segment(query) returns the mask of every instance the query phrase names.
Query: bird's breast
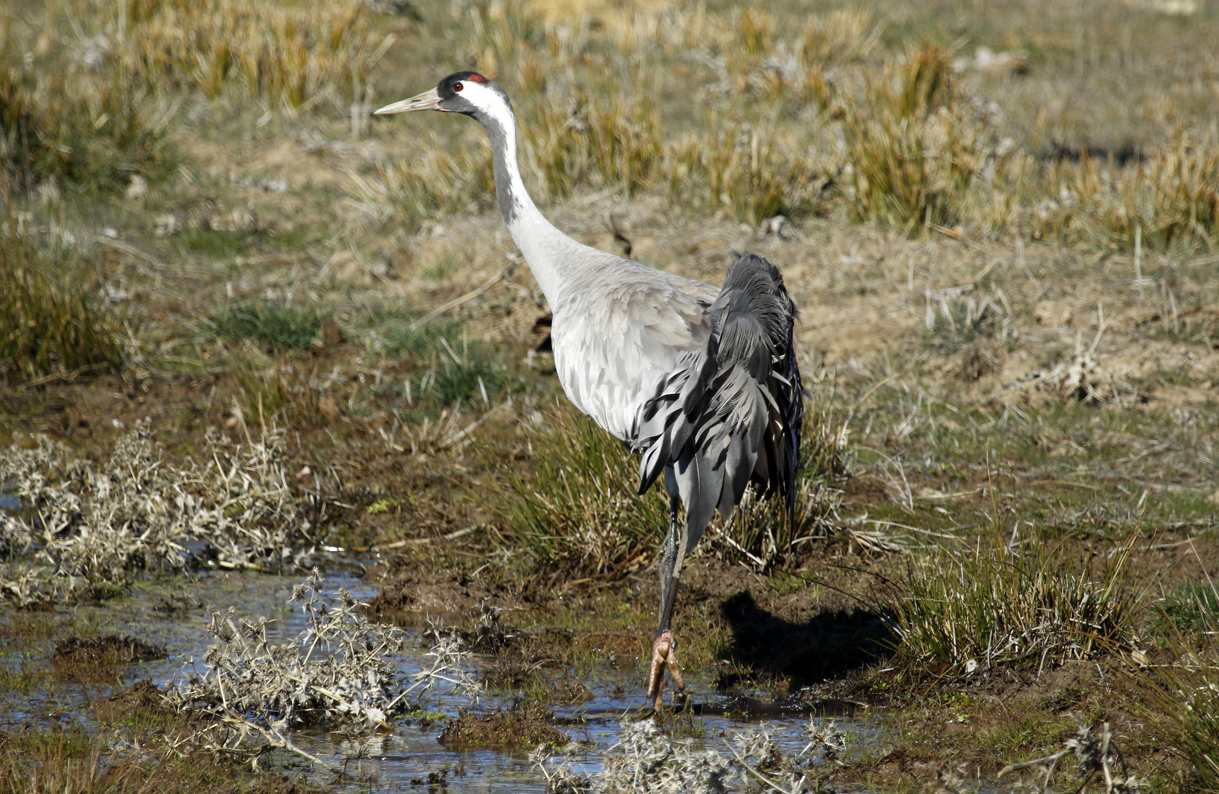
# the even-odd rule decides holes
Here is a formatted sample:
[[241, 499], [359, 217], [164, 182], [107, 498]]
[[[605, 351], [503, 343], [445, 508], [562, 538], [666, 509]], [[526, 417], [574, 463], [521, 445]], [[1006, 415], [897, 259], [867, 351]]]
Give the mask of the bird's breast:
[[682, 355], [705, 345], [710, 332], [704, 309], [691, 298], [671, 290], [662, 291], [642, 285], [627, 285], [583, 296], [578, 294], [568, 305], [553, 312], [552, 339], [557, 374], [566, 393], [576, 407], [617, 438], [630, 443], [636, 434], [640, 409]]

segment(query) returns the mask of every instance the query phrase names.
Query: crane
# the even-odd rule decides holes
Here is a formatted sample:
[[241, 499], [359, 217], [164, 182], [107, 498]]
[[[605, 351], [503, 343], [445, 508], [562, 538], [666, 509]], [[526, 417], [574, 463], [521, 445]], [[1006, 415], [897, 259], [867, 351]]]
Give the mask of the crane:
[[577, 242], [554, 227], [536, 207], [524, 185], [517, 162], [515, 117], [509, 97], [499, 85], [476, 72], [464, 71], [447, 76], [432, 90], [378, 109], [375, 116], [429, 110], [470, 115], [486, 129], [492, 149], [496, 193], [502, 217], [552, 309], [552, 343], [556, 372], [566, 395], [577, 408], [640, 455], [640, 494], [662, 476], [670, 504], [668, 529], [659, 560], [660, 599], [647, 690], [656, 710], [661, 710], [665, 668], [670, 671], [677, 693], [685, 692], [671, 624], [683, 561], [696, 545], [716, 510], [728, 521], [750, 483], [785, 498], [791, 521], [803, 412], [803, 391], [793, 343], [793, 327], [797, 312], [777, 268], [758, 255], [738, 254], [721, 288], [673, 275]]

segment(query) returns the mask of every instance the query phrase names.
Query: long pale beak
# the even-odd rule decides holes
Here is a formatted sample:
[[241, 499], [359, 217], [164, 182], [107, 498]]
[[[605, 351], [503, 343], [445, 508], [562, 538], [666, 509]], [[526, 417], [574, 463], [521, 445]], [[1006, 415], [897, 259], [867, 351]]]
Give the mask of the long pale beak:
[[373, 115], [387, 115], [415, 111], [433, 110], [444, 111], [440, 106], [440, 99], [437, 89], [433, 88], [416, 96], [377, 109]]

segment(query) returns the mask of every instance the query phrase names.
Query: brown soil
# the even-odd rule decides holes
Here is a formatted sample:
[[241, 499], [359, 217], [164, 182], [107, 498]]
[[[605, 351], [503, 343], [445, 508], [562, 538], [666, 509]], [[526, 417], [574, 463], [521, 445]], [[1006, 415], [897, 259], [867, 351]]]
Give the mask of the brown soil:
[[98, 721], [105, 723], [112, 723], [153, 718], [169, 718], [173, 712], [163, 702], [163, 692], [149, 680], [142, 679], [119, 691], [94, 703], [91, 712]]
[[105, 635], [84, 638], [73, 635], [58, 642], [52, 653], [51, 661], [56, 677], [67, 680], [112, 679], [117, 668], [134, 663], [166, 658], [166, 648], [129, 636]]
[[569, 738], [551, 725], [549, 716], [538, 704], [528, 704], [522, 708], [479, 715], [463, 710], [457, 718], [447, 721], [439, 737], [439, 742], [450, 748], [474, 748], [529, 749], [545, 744], [553, 747], [562, 747], [569, 743]]

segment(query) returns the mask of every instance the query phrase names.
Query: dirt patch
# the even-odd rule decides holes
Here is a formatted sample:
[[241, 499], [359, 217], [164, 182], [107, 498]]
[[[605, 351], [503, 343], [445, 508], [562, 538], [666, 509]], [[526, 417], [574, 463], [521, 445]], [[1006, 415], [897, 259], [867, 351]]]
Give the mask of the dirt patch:
[[472, 620], [481, 621], [463, 637], [478, 652], [493, 652], [510, 642], [510, 631], [499, 623], [494, 611], [518, 607], [519, 603], [511, 592], [485, 579], [472, 576], [461, 563], [448, 568], [437, 556], [441, 542], [426, 550], [416, 550], [394, 557], [384, 575], [381, 588], [368, 605], [368, 612], [377, 619], [405, 626], [423, 625], [429, 619], [438, 620], [446, 624], [460, 624]]
[[542, 745], [561, 747], [569, 743], [569, 738], [551, 725], [549, 716], [539, 704], [532, 703], [517, 709], [484, 715], [476, 715], [463, 709], [458, 717], [447, 722], [438, 739], [440, 743], [450, 748], [528, 749]]
[[166, 648], [130, 636], [108, 635], [84, 638], [74, 635], [59, 642], [53, 651], [51, 660], [57, 676], [71, 679], [96, 677], [112, 675], [116, 667], [133, 663], [166, 658]]
[[148, 679], [141, 679], [122, 690], [96, 702], [92, 708], [92, 715], [99, 721], [105, 723], [127, 722], [135, 720], [165, 718], [171, 716], [172, 712], [164, 703], [163, 692]]

